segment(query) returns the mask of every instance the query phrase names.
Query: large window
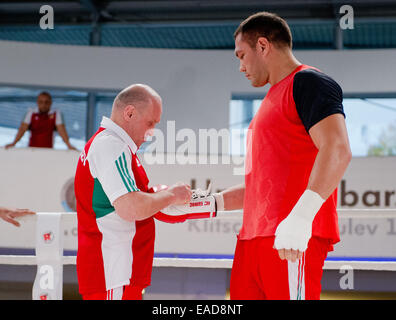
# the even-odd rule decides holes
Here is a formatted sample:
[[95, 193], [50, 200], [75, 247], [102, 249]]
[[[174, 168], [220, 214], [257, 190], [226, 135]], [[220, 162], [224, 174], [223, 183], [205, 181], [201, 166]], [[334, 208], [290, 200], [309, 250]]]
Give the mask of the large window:
[[[87, 93], [78, 91], [27, 89], [5, 87], [1, 87], [0, 90], [0, 121], [0, 146], [3, 146], [13, 141], [23, 118], [29, 108], [37, 108], [36, 102], [38, 94], [42, 91], [48, 91], [52, 96], [53, 103], [50, 110], [61, 110], [63, 118], [70, 140], [71, 144], [81, 150], [85, 143], [87, 97]], [[54, 149], [65, 149], [67, 148], [58, 134], [55, 134]], [[27, 147], [30, 133], [26, 133], [22, 139], [17, 143], [16, 147]]]
[[96, 104], [97, 110], [95, 120], [94, 132], [95, 131], [99, 128], [103, 116], [110, 117], [113, 103], [115, 97], [116, 97], [117, 93], [101, 93], [97, 95], [96, 100]]
[[[353, 156], [396, 156], [396, 98], [365, 98], [345, 98], [343, 102], [348, 132]], [[233, 154], [245, 154], [245, 150], [239, 146], [243, 145], [246, 138], [246, 130], [250, 122], [260, 106], [262, 99], [248, 98], [233, 98], [230, 104], [230, 130], [237, 129], [232, 135], [231, 144], [231, 150]]]
[[396, 156], [396, 98], [352, 98], [348, 99], [344, 99], [344, 105], [346, 116], [346, 120], [351, 146], [353, 156]]
[[230, 106], [229, 121], [229, 125], [231, 136], [231, 142], [230, 151], [231, 155], [244, 155], [246, 146], [246, 135], [249, 124], [259, 108], [261, 103], [261, 99], [236, 98], [231, 100]]
[[[0, 148], [12, 142], [16, 135], [21, 122], [29, 108], [37, 108], [37, 97], [40, 92], [45, 91], [50, 92], [53, 102], [50, 110], [60, 110], [72, 145], [81, 150], [83, 149], [87, 139], [86, 135], [88, 123], [92, 123], [93, 131], [92, 135], [99, 127], [103, 116], [110, 117], [114, 99], [118, 93], [114, 91], [102, 92], [94, 92], [95, 98], [94, 111], [92, 117], [88, 118], [87, 111], [90, 99], [88, 92], [68, 90], [27, 89], [24, 88], [0, 87], [0, 127]], [[67, 149], [60, 136], [55, 133], [54, 145], [54, 149]], [[28, 146], [30, 134], [27, 132], [15, 147], [23, 148]], [[139, 152], [144, 152], [149, 143], [148, 142], [139, 147]]]

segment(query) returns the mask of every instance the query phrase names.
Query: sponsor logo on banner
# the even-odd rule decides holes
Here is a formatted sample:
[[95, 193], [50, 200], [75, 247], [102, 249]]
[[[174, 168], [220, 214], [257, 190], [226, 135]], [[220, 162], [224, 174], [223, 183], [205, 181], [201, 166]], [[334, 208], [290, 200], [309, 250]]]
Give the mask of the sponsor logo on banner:
[[46, 293], [44, 293], [40, 295], [40, 300], [49, 300], [49, 295]]
[[50, 231], [43, 233], [43, 237], [44, 243], [48, 244], [52, 242], [54, 238], [54, 236], [52, 232]]

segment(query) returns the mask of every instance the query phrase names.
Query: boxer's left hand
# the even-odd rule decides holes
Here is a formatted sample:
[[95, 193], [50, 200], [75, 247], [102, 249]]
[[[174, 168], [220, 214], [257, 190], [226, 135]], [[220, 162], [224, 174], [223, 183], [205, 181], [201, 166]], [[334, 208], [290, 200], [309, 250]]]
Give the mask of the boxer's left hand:
[[278, 251], [280, 259], [284, 260], [285, 259], [294, 262], [302, 257], [303, 252], [307, 249], [308, 242], [311, 237], [312, 221], [295, 215], [290, 214], [287, 218], [282, 221], [278, 226], [275, 233], [275, 239], [274, 246]]
[[308, 243], [312, 234], [312, 225], [316, 214], [319, 210], [325, 200], [321, 198], [319, 194], [311, 190], [306, 189], [290, 213], [278, 226], [275, 232], [274, 248], [278, 250], [279, 257], [283, 260], [286, 259], [294, 262], [302, 257], [303, 252], [307, 249]]

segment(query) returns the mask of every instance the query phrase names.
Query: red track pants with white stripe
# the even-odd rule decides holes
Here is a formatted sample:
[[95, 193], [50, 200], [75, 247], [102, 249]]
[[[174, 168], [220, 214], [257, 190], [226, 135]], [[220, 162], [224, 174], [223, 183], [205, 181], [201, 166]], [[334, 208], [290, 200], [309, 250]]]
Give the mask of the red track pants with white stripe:
[[87, 294], [82, 294], [83, 300], [142, 300], [142, 294], [143, 288], [135, 286], [129, 285], [128, 286], [124, 286], [112, 289], [102, 292]]
[[301, 259], [293, 263], [279, 258], [278, 251], [273, 248], [274, 242], [274, 237], [259, 237], [249, 240], [238, 240], [235, 252], [231, 275], [230, 292], [230, 299], [235, 300], [294, 300], [298, 299], [315, 300], [320, 299], [321, 283], [324, 261], [327, 257], [327, 253], [332, 250], [332, 246], [327, 239], [312, 237], [308, 243], [308, 247]]

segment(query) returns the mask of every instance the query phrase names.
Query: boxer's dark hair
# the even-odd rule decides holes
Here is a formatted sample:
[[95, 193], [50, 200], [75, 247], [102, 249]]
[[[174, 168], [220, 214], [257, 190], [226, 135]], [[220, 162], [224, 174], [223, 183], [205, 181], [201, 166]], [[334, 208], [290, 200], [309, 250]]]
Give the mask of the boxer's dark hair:
[[289, 27], [286, 21], [274, 13], [266, 12], [258, 12], [258, 13], [251, 15], [240, 24], [234, 33], [234, 39], [240, 34], [242, 34], [242, 39], [247, 42], [252, 48], [256, 46], [257, 41], [259, 37], [263, 37], [267, 38], [269, 42], [274, 43], [278, 47], [285, 47], [292, 48], [292, 35]]

